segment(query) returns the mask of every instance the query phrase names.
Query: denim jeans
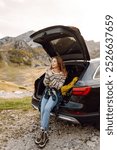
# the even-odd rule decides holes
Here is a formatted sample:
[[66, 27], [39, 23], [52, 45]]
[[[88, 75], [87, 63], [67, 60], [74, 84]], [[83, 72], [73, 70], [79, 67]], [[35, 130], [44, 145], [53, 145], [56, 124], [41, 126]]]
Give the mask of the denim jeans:
[[52, 98], [52, 96], [49, 97], [49, 99], [47, 99], [43, 96], [41, 103], [41, 128], [45, 130], [48, 130], [49, 125], [50, 113], [51, 111], [57, 103], [58, 101], [58, 97], [56, 96], [55, 102]]

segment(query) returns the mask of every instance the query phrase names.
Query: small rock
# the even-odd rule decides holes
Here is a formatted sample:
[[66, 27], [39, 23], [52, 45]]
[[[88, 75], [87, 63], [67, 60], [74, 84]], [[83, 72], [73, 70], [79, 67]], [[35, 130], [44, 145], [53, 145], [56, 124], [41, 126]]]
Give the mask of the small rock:
[[18, 116], [14, 115], [16, 114], [12, 114], [9, 116], [15, 119], [18, 119]]
[[66, 147], [64, 147], [63, 150], [70, 150]]
[[95, 143], [91, 141], [87, 141], [87, 143], [86, 144], [90, 147], [95, 147]]
[[97, 136], [93, 136], [91, 139], [91, 141], [96, 142], [98, 141], [99, 137]]
[[75, 145], [75, 150], [78, 150], [79, 149], [79, 145], [77, 145], [76, 147]]
[[22, 94], [24, 92], [20, 91], [16, 91], [13, 93], [18, 94]]
[[2, 124], [4, 123], [0, 122], [0, 126], [4, 125]]

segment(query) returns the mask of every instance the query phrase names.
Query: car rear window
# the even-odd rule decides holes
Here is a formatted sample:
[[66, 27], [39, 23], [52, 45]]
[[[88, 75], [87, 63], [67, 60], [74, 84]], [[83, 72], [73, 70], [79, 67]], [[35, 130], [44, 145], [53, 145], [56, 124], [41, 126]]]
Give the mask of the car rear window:
[[51, 41], [51, 43], [54, 48], [57, 52], [61, 54], [61, 55], [67, 53], [65, 54], [72, 52], [72, 54], [76, 53], [76, 51], [79, 51], [79, 55], [81, 53], [81, 49], [77, 42], [76, 41], [74, 37], [61, 37], [63, 38], [59, 38]]

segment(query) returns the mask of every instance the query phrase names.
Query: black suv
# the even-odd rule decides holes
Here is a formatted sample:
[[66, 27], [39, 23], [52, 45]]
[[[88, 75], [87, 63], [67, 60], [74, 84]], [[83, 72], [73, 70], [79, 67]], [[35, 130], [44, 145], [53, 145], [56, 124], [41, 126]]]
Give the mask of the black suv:
[[[68, 73], [68, 76], [65, 82], [65, 85], [69, 84], [75, 76], [79, 77], [79, 79], [72, 89], [71, 88], [67, 94], [67, 96], [63, 96], [63, 101], [60, 106], [59, 109], [58, 114], [58, 118], [76, 123], [92, 123], [96, 125], [98, 128], [100, 125], [100, 62], [99, 58], [92, 60], [90, 60], [90, 58], [88, 50], [84, 40], [78, 28], [74, 27], [64, 26], [59, 25], [61, 26], [54, 26], [43, 29], [32, 34], [31, 37], [33, 41], [42, 45], [44, 49], [49, 55], [51, 57], [58, 55], [62, 57]], [[43, 83], [44, 76], [45, 74], [42, 75], [42, 76], [35, 81], [35, 89], [34, 94], [32, 98], [32, 103], [33, 107], [38, 108], [40, 107], [40, 103], [42, 95], [44, 91], [45, 87]], [[53, 109], [51, 115], [54, 115], [56, 109]]]

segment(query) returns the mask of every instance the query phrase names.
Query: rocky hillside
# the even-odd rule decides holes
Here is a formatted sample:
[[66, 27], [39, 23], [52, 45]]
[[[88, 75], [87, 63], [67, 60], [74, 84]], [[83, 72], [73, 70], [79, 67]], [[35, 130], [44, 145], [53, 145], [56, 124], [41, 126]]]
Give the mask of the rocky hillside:
[[[30, 35], [34, 33], [34, 31], [30, 31], [28, 32], [27, 32], [16, 37], [5, 37], [1, 39], [0, 40], [0, 46], [1, 46], [8, 43], [12, 43], [19, 42], [23, 41], [25, 43], [29, 46], [34, 48], [35, 47], [39, 47], [39, 44], [34, 43], [30, 37]], [[27, 48], [26, 46], [25, 48]]]
[[92, 40], [90, 41], [86, 41], [86, 44], [88, 48], [89, 54], [90, 52], [90, 57], [93, 58], [101, 57], [100, 56], [100, 42], [95, 42]]
[[[30, 37], [31, 34], [35, 32], [34, 31], [30, 31], [15, 37], [5, 37], [1, 39], [0, 40], [0, 64], [2, 63], [7, 65], [9, 64], [16, 63], [20, 65], [37, 66], [48, 65], [49, 63], [49, 58], [47, 54], [39, 44], [33, 42], [31, 38]], [[91, 58], [95, 58], [100, 56], [100, 46], [99, 48], [100, 43], [98, 42], [90, 41], [86, 41], [87, 46], [90, 54]]]
[[30, 37], [30, 35], [35, 31], [30, 31], [15, 37], [5, 37], [1, 39], [0, 40], [0, 62], [4, 63], [5, 64], [16, 63], [22, 65], [37, 66], [48, 65], [49, 61], [49, 58], [47, 54], [45, 53], [40, 45], [36, 43], [34, 43]]

